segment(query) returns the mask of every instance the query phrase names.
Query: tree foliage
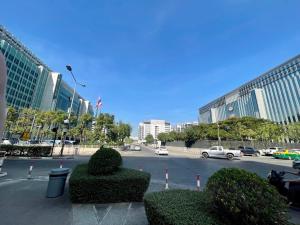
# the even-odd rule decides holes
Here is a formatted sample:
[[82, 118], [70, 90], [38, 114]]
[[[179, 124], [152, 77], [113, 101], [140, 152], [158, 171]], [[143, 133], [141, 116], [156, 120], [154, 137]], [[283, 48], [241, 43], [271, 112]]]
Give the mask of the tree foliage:
[[148, 134], [145, 138], [147, 144], [153, 144], [154, 142], [154, 137], [150, 134]]
[[[129, 138], [132, 130], [130, 125], [122, 122], [116, 123], [113, 115], [106, 113], [102, 113], [96, 118], [89, 114], [83, 114], [80, 116], [71, 115], [67, 135], [67, 139], [77, 140], [83, 144], [115, 143], [122, 144], [126, 138]], [[35, 109], [25, 108], [17, 111], [14, 107], [8, 107], [7, 119], [5, 124], [6, 132], [6, 137], [10, 138], [14, 134], [21, 136], [26, 132], [30, 133], [30, 139], [46, 140], [53, 139], [54, 134], [51, 130], [56, 126], [58, 129], [58, 139], [62, 138], [63, 129], [65, 128], [64, 122], [68, 117], [68, 113], [61, 111], [40, 111]]]
[[188, 148], [198, 140], [218, 140], [218, 133], [221, 140], [232, 140], [237, 141], [256, 140], [261, 141], [267, 143], [275, 141], [279, 142], [285, 139], [284, 138], [288, 137], [293, 140], [299, 142], [300, 140], [300, 123], [291, 125], [286, 128], [281, 125], [268, 120], [250, 117], [236, 118], [234, 117], [217, 123], [207, 124], [201, 124], [193, 126], [187, 128], [182, 132], [178, 132], [174, 131], [167, 133], [162, 133], [158, 135], [158, 139], [163, 142], [181, 141], [185, 142]]

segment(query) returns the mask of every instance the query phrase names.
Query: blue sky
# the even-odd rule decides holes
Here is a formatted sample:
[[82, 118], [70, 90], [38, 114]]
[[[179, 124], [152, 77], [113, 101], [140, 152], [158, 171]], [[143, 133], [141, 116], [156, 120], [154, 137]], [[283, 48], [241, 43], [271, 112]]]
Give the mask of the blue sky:
[[65, 68], [65, 64], [71, 64], [78, 80], [87, 84], [87, 88], [79, 89], [80, 93], [95, 104], [97, 97], [101, 96], [103, 100], [103, 111], [115, 114], [118, 120], [131, 123], [135, 131], [139, 121], [150, 119], [165, 119], [173, 123], [197, 120], [197, 111], [199, 107], [220, 96], [288, 59], [300, 53], [300, 16], [299, 12], [300, 0], [220, 0], [210, 1], [188, 0], [110, 0], [103, 1], [63, 0], [39, 0], [17, 1], [1, 1], [0, 23], [3, 25], [55, 71], [61, 72], [70, 84], [71, 79]]

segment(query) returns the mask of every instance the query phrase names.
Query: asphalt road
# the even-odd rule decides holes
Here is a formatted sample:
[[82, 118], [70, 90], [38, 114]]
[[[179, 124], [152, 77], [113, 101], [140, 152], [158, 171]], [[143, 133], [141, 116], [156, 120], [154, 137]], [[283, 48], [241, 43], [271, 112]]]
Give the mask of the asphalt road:
[[[13, 225], [23, 225], [27, 224], [36, 225], [40, 224], [51, 225], [61, 225], [94, 224], [93, 222], [89, 223], [85, 220], [81, 223], [80, 220], [80, 213], [76, 210], [80, 209], [93, 214], [94, 207], [87, 205], [91, 210], [72, 205], [68, 196], [68, 188], [66, 185], [65, 195], [59, 198], [49, 199], [45, 197], [48, 181], [47, 179], [49, 171], [53, 168], [57, 168], [62, 161], [64, 167], [73, 168], [78, 164], [83, 163], [88, 161], [88, 157], [79, 157], [73, 160], [4, 160], [3, 171], [7, 172], [8, 176], [0, 178], [0, 224]], [[225, 167], [233, 167], [242, 168], [255, 173], [263, 177], [267, 177], [268, 172], [272, 169], [279, 170], [292, 170], [291, 166], [275, 165], [269, 162], [268, 159], [243, 158], [243, 160], [237, 160], [229, 161], [225, 159], [206, 159], [194, 158], [169, 154], [169, 156], [159, 156], [155, 155], [154, 150], [143, 146], [142, 151], [132, 152], [121, 152], [124, 166], [136, 169], [141, 169], [151, 173], [151, 183], [149, 191], [155, 191], [164, 190], [165, 184], [165, 170], [167, 167], [169, 174], [169, 188], [183, 188], [196, 189], [196, 175], [200, 174], [201, 184], [202, 189], [209, 178], [215, 171]], [[124, 208], [119, 209], [120, 205], [113, 205], [110, 216], [115, 219], [114, 211], [120, 213]], [[27, 180], [28, 170], [30, 165], [34, 166], [32, 173], [33, 179]], [[138, 225], [147, 224], [144, 216]], [[128, 216], [132, 221], [125, 224], [127, 225], [133, 224], [134, 217]], [[299, 216], [300, 212], [293, 212], [297, 221]], [[142, 211], [144, 210], [138, 205], [133, 207], [137, 207]], [[103, 211], [99, 211], [96, 206], [98, 213]]]
[[127, 152], [123, 153], [124, 163], [125, 166], [138, 169], [140, 168], [151, 173], [151, 179], [164, 182], [165, 178], [165, 170], [167, 167], [169, 174], [169, 182], [174, 185], [190, 187], [191, 188], [196, 188], [196, 176], [200, 174], [201, 186], [203, 188], [209, 178], [213, 173], [222, 168], [227, 168], [231, 167], [240, 168], [256, 173], [260, 176], [266, 178], [271, 169], [278, 170], [285, 170], [294, 171], [291, 166], [275, 165], [272, 159], [266, 159], [265, 162], [259, 158], [256, 159], [250, 156], [246, 156], [241, 160], [237, 159], [230, 161], [226, 159], [217, 159], [211, 158], [207, 159], [195, 158], [191, 158], [183, 156], [173, 155], [170, 151], [168, 156], [161, 156], [155, 155], [154, 150], [148, 147], [143, 146], [141, 152]]

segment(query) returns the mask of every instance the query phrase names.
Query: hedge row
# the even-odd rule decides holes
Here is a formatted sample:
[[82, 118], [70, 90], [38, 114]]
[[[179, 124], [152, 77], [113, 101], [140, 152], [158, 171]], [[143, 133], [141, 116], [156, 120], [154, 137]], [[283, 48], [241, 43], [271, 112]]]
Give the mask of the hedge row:
[[275, 187], [271, 185], [264, 179], [258, 176], [257, 174], [246, 171], [242, 169], [232, 168], [223, 168], [211, 176], [208, 181], [206, 187], [206, 193], [211, 199], [211, 204], [214, 211], [224, 220], [228, 220], [229, 223], [233, 225], [241, 225], [239, 224], [250, 225], [254, 224], [263, 225], [275, 225], [279, 224], [281, 225], [288, 224], [287, 205], [283, 197], [278, 192]]
[[289, 225], [287, 209], [287, 204], [283, 197], [277, 191], [274, 187], [270, 185], [267, 181], [256, 174], [248, 172], [244, 170], [235, 168], [223, 168], [210, 177], [204, 192], [200, 192], [184, 190], [167, 191], [147, 194], [144, 200], [147, 217], [150, 225], [202, 225], [206, 224], [211, 225], [280, 225]]
[[10, 145], [0, 145], [0, 151], [6, 151], [7, 153], [7, 155], [14, 155], [18, 151], [19, 151], [21, 156], [22, 155], [33, 157], [48, 156], [49, 156], [51, 152], [51, 146], [28, 146]]
[[126, 168], [121, 168], [113, 174], [111, 175], [94, 176], [88, 173], [88, 164], [81, 164], [83, 165], [78, 165], [72, 173], [69, 182], [69, 187], [71, 201], [74, 203], [103, 203], [126, 202], [130, 202], [135, 201], [139, 202], [143, 200], [144, 193], [145, 193], [149, 185], [150, 179], [150, 174], [148, 173]]
[[168, 190], [170, 191], [156, 192], [146, 194], [144, 199], [145, 209], [147, 215], [148, 221], [150, 225], [217, 225], [223, 225], [210, 211], [208, 201], [205, 194], [202, 192], [193, 191], [189, 190]]

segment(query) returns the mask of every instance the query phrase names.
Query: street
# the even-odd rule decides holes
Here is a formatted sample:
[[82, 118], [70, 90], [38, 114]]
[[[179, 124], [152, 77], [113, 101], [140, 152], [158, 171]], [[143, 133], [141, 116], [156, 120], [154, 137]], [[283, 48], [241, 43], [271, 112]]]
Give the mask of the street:
[[[89, 157], [79, 157], [74, 159], [64, 160], [42, 159], [44, 160], [22, 160], [12, 159], [4, 161], [3, 171], [8, 172], [8, 176], [0, 178], [0, 216], [2, 224], [11, 225], [33, 224], [66, 225], [96, 224], [93, 222], [83, 221], [79, 219], [79, 215], [89, 215], [90, 210], [86, 210], [90, 205], [83, 206], [79, 205], [72, 205], [68, 198], [68, 186], [63, 197], [52, 199], [45, 198], [49, 171], [53, 168], [59, 167], [62, 162], [63, 167], [73, 168], [78, 164], [83, 163], [88, 161]], [[165, 186], [165, 170], [168, 169], [169, 177], [169, 188], [181, 188], [196, 189], [196, 175], [200, 174], [201, 188], [202, 190], [209, 177], [216, 171], [225, 167], [236, 167], [245, 169], [258, 174], [262, 177], [266, 178], [268, 173], [271, 169], [280, 170], [292, 170], [292, 168], [287, 166], [264, 163], [262, 159], [256, 158], [229, 161], [225, 159], [203, 159], [169, 154], [169, 156], [158, 156], [154, 154], [154, 150], [148, 147], [142, 146], [142, 151], [131, 151], [121, 152], [123, 159], [123, 166], [146, 171], [151, 173], [151, 183], [148, 191], [157, 191], [164, 190]], [[99, 205], [90, 209], [95, 210], [101, 215], [107, 214], [103, 213], [107, 208], [111, 209], [110, 214], [106, 218], [106, 223], [102, 222], [101, 224], [119, 224], [119, 221], [111, 222], [112, 218], [116, 218], [113, 212], [117, 214], [120, 213], [131, 220], [125, 220], [124, 224], [128, 225], [133, 224], [147, 224], [145, 216], [143, 212], [143, 206], [139, 205], [119, 204], [105, 207]], [[138, 216], [133, 212], [135, 207], [143, 213], [138, 213], [140, 218], [140, 222], [133, 220], [134, 216], [128, 216], [129, 210], [132, 215]], [[33, 165], [32, 179], [27, 179], [29, 165]], [[298, 212], [292, 211], [293, 217], [297, 216]], [[100, 220], [97, 216], [97, 224]]]

